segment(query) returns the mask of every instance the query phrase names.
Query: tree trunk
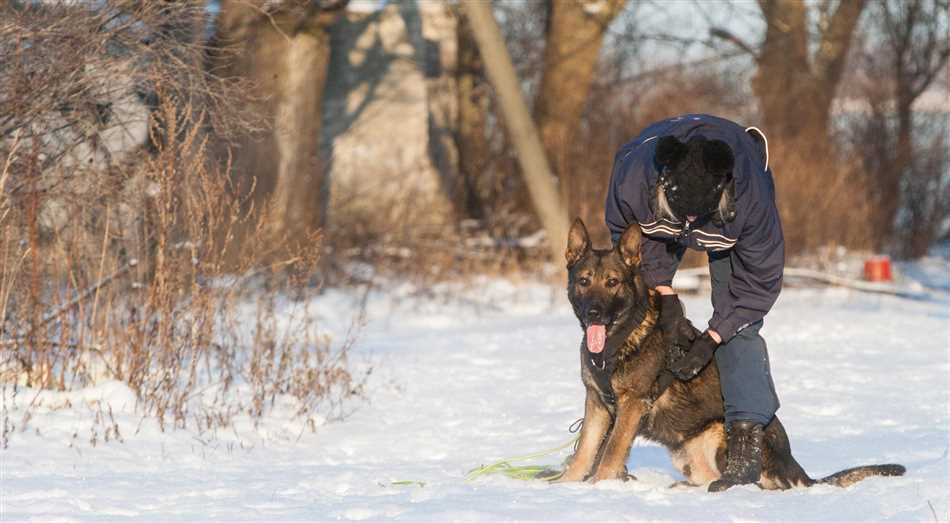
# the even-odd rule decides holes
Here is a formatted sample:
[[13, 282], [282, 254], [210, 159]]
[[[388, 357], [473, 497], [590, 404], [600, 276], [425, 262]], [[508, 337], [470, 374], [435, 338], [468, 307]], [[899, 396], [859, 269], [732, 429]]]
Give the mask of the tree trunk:
[[460, 16], [457, 35], [458, 42], [457, 59], [458, 118], [456, 141], [459, 154], [459, 182], [453, 198], [460, 215], [481, 220], [484, 216], [483, 203], [480, 198], [479, 189], [479, 180], [483, 176], [489, 157], [489, 147], [486, 131], [486, 119], [488, 112], [489, 99], [487, 95], [483, 68], [477, 45], [466, 17]]
[[808, 5], [800, 0], [759, 0], [767, 26], [765, 40], [757, 58], [758, 68], [752, 84], [754, 91], [760, 102], [768, 132], [784, 140], [801, 143], [810, 142], [819, 146], [827, 142], [831, 106], [840, 80], [856, 26], [865, 5], [865, 0], [842, 0], [822, 31], [820, 43], [813, 60], [808, 51]]
[[823, 26], [818, 47], [814, 56], [812, 69], [815, 81], [814, 92], [817, 113], [815, 117], [821, 137], [827, 137], [830, 127], [831, 107], [843, 74], [858, 23], [867, 4], [867, 0], [841, 0], [838, 6]]
[[478, 0], [463, 1], [463, 7], [468, 18], [490, 80], [494, 87], [501, 106], [503, 117], [516, 148], [524, 177], [535, 209], [547, 234], [553, 262], [560, 265], [563, 261], [563, 254], [567, 239], [568, 217], [553, 178], [536, 128], [529, 114], [516, 74], [499, 28], [491, 12], [491, 4]]
[[322, 225], [323, 171], [318, 158], [323, 94], [326, 78], [330, 47], [327, 29], [336, 19], [345, 3], [333, 4], [333, 10], [321, 9], [317, 4], [293, 5], [290, 1], [271, 8], [261, 1], [222, 0], [210, 66], [217, 74], [246, 78], [254, 84], [256, 99], [254, 107], [247, 107], [269, 125], [270, 132], [258, 132], [244, 137], [234, 152], [235, 175], [241, 187], [255, 189], [251, 199], [259, 207], [270, 203], [272, 211], [268, 231], [273, 241], [282, 241], [286, 238], [305, 238]]
[[272, 199], [273, 211], [272, 232], [277, 236], [282, 234], [294, 238], [306, 238], [310, 233], [323, 225], [323, 169], [318, 156], [323, 96], [330, 53], [329, 37], [326, 31], [328, 17], [313, 17], [305, 21], [305, 29], [294, 34], [286, 44], [283, 66], [283, 80], [279, 85], [275, 115], [274, 138], [278, 153], [277, 175]]
[[549, 0], [549, 14], [541, 83], [535, 106], [535, 114], [547, 156], [559, 180], [562, 198], [572, 213], [577, 214], [572, 195], [577, 193], [569, 162], [571, 146], [577, 128], [580, 124], [598, 63], [603, 40], [610, 23], [624, 6], [626, 0]]
[[807, 5], [796, 0], [769, 0], [760, 2], [767, 26], [765, 39], [757, 59], [758, 67], [752, 82], [753, 89], [760, 102], [767, 130], [771, 134], [785, 138], [797, 136], [801, 132], [799, 128], [805, 115], [800, 112], [803, 108], [799, 102], [811, 95], [809, 78], [811, 74], [807, 48]]

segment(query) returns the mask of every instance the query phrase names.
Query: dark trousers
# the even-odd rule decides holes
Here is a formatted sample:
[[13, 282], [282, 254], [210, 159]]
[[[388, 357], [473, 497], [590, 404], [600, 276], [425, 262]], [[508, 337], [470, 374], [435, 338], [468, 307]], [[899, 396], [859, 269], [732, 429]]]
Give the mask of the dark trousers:
[[[764, 322], [758, 321], [742, 329], [730, 340], [718, 347], [715, 356], [719, 371], [727, 426], [734, 421], [749, 420], [765, 425], [769, 423], [780, 405], [771, 376], [766, 341], [758, 334]], [[732, 272], [730, 251], [709, 252], [709, 264], [712, 289], [712, 302], [714, 308], [729, 292], [729, 283]]]

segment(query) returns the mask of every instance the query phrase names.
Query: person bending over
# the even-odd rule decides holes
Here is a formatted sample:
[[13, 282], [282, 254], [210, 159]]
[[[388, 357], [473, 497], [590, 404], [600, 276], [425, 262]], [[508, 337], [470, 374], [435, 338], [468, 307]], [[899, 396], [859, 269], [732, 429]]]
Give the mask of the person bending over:
[[[620, 149], [615, 158], [606, 204], [605, 219], [615, 245], [626, 227], [636, 224], [642, 231], [641, 272], [648, 286], [659, 294], [660, 312], [659, 324], [668, 343], [690, 347], [687, 353], [669, 368], [680, 380], [691, 380], [715, 356], [720, 376], [727, 436], [726, 466], [721, 478], [710, 484], [709, 491], [722, 491], [735, 485], [758, 482], [762, 465], [762, 441], [764, 429], [780, 406], [770, 372], [766, 343], [759, 332], [781, 289], [784, 264], [784, 241], [768, 159], [767, 141], [762, 131], [711, 115], [689, 114], [656, 122]], [[705, 332], [695, 340], [684, 325], [683, 308], [670, 285], [686, 248], [707, 252], [711, 279], [713, 313]]]

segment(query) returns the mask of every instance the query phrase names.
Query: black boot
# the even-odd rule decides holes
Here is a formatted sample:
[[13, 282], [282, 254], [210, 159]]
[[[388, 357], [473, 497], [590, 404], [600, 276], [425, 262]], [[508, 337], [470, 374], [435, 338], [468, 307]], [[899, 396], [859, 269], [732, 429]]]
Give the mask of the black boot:
[[752, 421], [735, 421], [727, 429], [727, 452], [726, 467], [720, 479], [712, 482], [708, 488], [708, 492], [718, 492], [726, 490], [736, 485], [754, 483], [759, 480], [762, 467], [763, 439], [764, 433], [763, 425]]

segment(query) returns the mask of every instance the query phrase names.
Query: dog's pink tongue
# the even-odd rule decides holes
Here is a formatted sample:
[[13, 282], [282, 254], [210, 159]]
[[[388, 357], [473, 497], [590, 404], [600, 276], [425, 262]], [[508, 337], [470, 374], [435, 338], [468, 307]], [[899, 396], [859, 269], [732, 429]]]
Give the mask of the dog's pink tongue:
[[588, 326], [586, 332], [588, 350], [592, 353], [599, 353], [603, 351], [606, 338], [606, 329], [605, 325], [591, 324], [593, 325]]

